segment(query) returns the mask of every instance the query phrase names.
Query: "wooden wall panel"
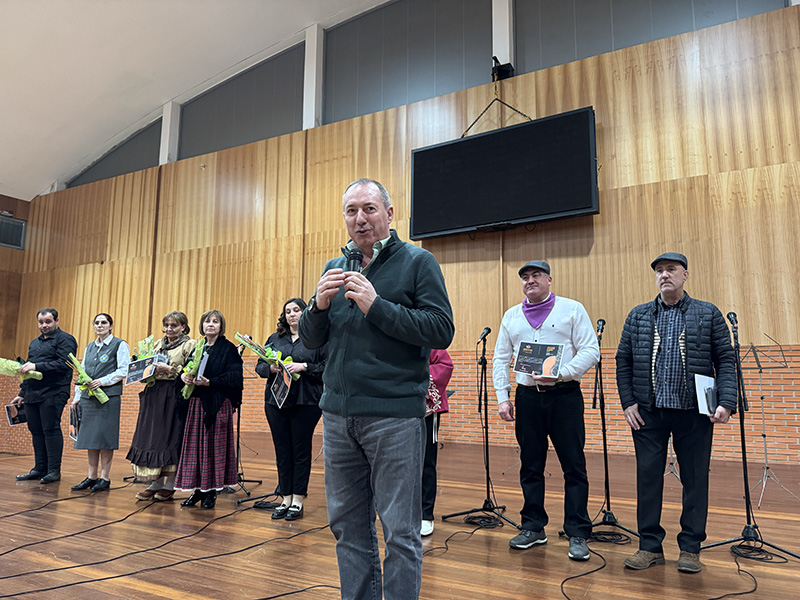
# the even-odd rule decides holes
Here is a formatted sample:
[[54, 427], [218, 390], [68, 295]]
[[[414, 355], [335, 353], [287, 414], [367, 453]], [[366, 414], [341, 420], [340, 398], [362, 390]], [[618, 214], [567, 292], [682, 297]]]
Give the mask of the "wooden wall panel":
[[711, 236], [704, 243], [714, 245], [719, 272], [706, 274], [712, 277], [719, 289], [720, 301], [739, 315], [741, 321], [740, 334], [743, 343], [771, 344], [765, 334], [782, 343], [795, 343], [800, 337], [800, 322], [797, 308], [799, 303], [796, 270], [800, 262], [800, 245], [797, 232], [800, 221], [800, 162], [791, 163], [718, 175], [710, 178], [710, 197], [715, 215]]
[[17, 325], [20, 308], [20, 297], [22, 282], [22, 273], [25, 253], [21, 250], [0, 246], [0, 280], [2, 284], [0, 288], [0, 357], [9, 358], [15, 358]]
[[121, 176], [114, 179], [114, 185], [108, 216], [108, 250], [104, 260], [117, 261], [135, 257], [152, 256], [153, 252], [157, 188], [158, 184], [158, 167]]
[[274, 329], [277, 316], [285, 300], [300, 295], [307, 298], [311, 293], [303, 290], [305, 199], [305, 132], [299, 132], [202, 157], [178, 162], [163, 168], [153, 298], [149, 332], [159, 334], [163, 315], [172, 310], [183, 310], [189, 318], [193, 336], [199, 336], [198, 321], [204, 311], [215, 308], [225, 314], [229, 338], [238, 330], [263, 341]]
[[[627, 310], [657, 294], [649, 261], [663, 250], [683, 250], [691, 261], [689, 293], [739, 312], [744, 336], [764, 344], [763, 333], [781, 332], [787, 344], [800, 342], [800, 321], [791, 311], [800, 294], [786, 270], [799, 259], [795, 232], [800, 150], [798, 71], [800, 67], [800, 7], [791, 7], [697, 32], [689, 33], [505, 80], [497, 88], [498, 96], [534, 118], [592, 105], [597, 115], [600, 215], [543, 223], [502, 233], [451, 236], [421, 243], [440, 259], [453, 300], [458, 328], [454, 350], [470, 350], [477, 331], [497, 325], [504, 309], [522, 299], [516, 269], [531, 258], [546, 258], [554, 268], [554, 292], [582, 300], [593, 319], [607, 319], [607, 337], [616, 340]], [[216, 305], [237, 325], [263, 337], [272, 329], [277, 311], [287, 296], [311, 296], [323, 265], [347, 240], [339, 203], [343, 189], [354, 178], [368, 175], [385, 183], [395, 204], [395, 228], [408, 240], [411, 149], [457, 138], [493, 99], [496, 87], [490, 84], [402, 107], [175, 163], [129, 179], [119, 178], [37, 199], [31, 210], [31, 234], [20, 295], [36, 304], [48, 298], [75, 304], [90, 312], [96, 304], [115, 307], [139, 328], [143, 311], [124, 312], [104, 274], [112, 270], [146, 288], [147, 266], [133, 259], [147, 256], [149, 244], [156, 246], [150, 328], [158, 328], [162, 313], [179, 307], [195, 320], [203, 310]], [[521, 116], [496, 104], [478, 121], [471, 134], [521, 122]], [[70, 277], [103, 282], [101, 300], [92, 304], [62, 280]], [[110, 223], [107, 237], [93, 235], [97, 221]], [[159, 172], [158, 204], [147, 204]], [[761, 274], [762, 281], [742, 285], [748, 274]], [[124, 229], [131, 222], [140, 223], [136, 235]], [[148, 238], [149, 215], [157, 222]], [[123, 287], [116, 294], [136, 294]]]
[[210, 247], [214, 242], [214, 223], [213, 218], [215, 202], [217, 154], [208, 154], [162, 166], [156, 249], [157, 256], [191, 249]]
[[796, 126], [786, 126], [791, 123], [798, 124], [800, 116], [800, 48], [754, 57], [735, 63], [725, 63], [708, 67], [702, 73], [708, 122], [705, 132], [708, 138], [709, 158], [709, 170], [712, 174], [800, 160], [800, 129]]
[[37, 324], [36, 313], [40, 308], [51, 307], [59, 311], [59, 323], [61, 328], [74, 335], [76, 330], [92, 317], [81, 315], [75, 320], [71, 309], [74, 297], [76, 274], [78, 266], [42, 271], [27, 272], [23, 274], [22, 285], [20, 295], [20, 309], [17, 320], [16, 354], [24, 358], [27, 356], [27, 349], [30, 341], [39, 334]]
[[105, 260], [108, 246], [107, 229], [115, 183], [113, 178], [34, 199], [31, 208], [28, 247], [31, 251], [26, 253], [25, 272], [60, 268]]
[[17, 352], [24, 356], [29, 340], [38, 335], [35, 314], [40, 307], [52, 307], [58, 310], [61, 327], [74, 335], [82, 348], [93, 336], [90, 319], [98, 312], [108, 312], [115, 320], [114, 333], [126, 339], [146, 327], [150, 306], [152, 261], [158, 169], [154, 168], [36, 198], [31, 205], [31, 233], [28, 242], [17, 320]]
[[[485, 327], [490, 326], [493, 332], [497, 332], [503, 311], [500, 281], [500, 272], [501, 240], [499, 236], [482, 236], [470, 241], [468, 234], [461, 234], [454, 238], [426, 240], [423, 246], [435, 255], [441, 265], [453, 309], [456, 332], [451, 348], [471, 349]], [[493, 342], [489, 349], [493, 351]]]

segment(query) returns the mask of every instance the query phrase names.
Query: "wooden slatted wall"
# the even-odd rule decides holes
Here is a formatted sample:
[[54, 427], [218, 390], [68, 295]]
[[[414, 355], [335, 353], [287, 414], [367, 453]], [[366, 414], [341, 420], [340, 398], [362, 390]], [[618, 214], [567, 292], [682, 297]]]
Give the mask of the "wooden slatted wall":
[[[628, 309], [656, 295], [649, 261], [663, 250], [683, 250], [690, 260], [689, 293], [739, 313], [743, 342], [766, 343], [764, 332], [784, 343], [800, 344], [800, 319], [796, 316], [800, 290], [791, 271], [800, 261], [797, 233], [800, 186], [800, 7], [789, 8], [555, 67], [502, 82], [499, 96], [535, 119], [593, 104], [597, 115], [600, 215], [549, 222], [501, 233], [451, 236], [423, 243], [442, 263], [458, 321], [454, 350], [467, 350], [486, 324], [496, 330], [503, 310], [521, 299], [516, 269], [531, 258], [546, 258], [553, 266], [554, 292], [582, 300], [592, 317], [608, 321], [606, 339], [616, 341]], [[21, 355], [36, 332], [33, 311], [48, 304], [62, 310], [62, 323], [84, 346], [91, 337], [90, 320], [99, 309], [112, 313], [118, 322], [116, 333], [133, 341], [158, 330], [161, 315], [176, 308], [188, 313], [194, 328], [201, 311], [214, 307], [225, 312], [230, 332], [241, 330], [263, 340], [273, 329], [282, 301], [293, 295], [310, 296], [324, 262], [346, 241], [339, 203], [344, 186], [359, 175], [382, 180], [393, 196], [398, 231], [407, 239], [410, 149], [457, 137], [493, 98], [493, 87], [489, 85], [40, 197], [33, 201], [22, 277], [15, 349]], [[518, 115], [493, 107], [473, 131], [485, 131], [520, 121]]]

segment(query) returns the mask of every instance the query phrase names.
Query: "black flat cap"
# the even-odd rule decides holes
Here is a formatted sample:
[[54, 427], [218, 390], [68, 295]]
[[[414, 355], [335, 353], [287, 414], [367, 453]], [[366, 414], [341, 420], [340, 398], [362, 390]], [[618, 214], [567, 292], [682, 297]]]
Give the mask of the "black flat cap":
[[518, 275], [521, 276], [525, 270], [532, 268], [540, 270], [544, 272], [548, 275], [551, 273], [549, 264], [547, 262], [540, 260], [532, 260], [527, 263], [522, 267], [518, 270]]
[[674, 252], [667, 252], [660, 255], [655, 259], [651, 263], [651, 268], [655, 270], [657, 263], [664, 260], [674, 261], [679, 263], [685, 268], [683, 269], [688, 269], [688, 262], [686, 256], [680, 253]]

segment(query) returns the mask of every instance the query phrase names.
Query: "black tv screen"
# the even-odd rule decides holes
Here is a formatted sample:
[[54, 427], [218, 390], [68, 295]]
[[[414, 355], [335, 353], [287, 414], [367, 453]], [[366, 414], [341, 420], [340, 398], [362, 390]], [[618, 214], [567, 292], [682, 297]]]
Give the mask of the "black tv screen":
[[598, 200], [594, 109], [588, 107], [412, 151], [410, 237], [414, 240], [461, 232], [497, 230], [535, 221], [598, 213]]

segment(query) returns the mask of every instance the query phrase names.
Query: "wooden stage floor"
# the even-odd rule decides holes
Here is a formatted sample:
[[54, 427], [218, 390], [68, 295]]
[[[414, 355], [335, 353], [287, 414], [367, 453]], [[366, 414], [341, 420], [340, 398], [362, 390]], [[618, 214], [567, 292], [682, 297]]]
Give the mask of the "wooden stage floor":
[[[321, 457], [314, 463], [304, 519], [293, 522], [271, 521], [270, 513], [236, 501], [247, 496], [240, 490], [220, 497], [214, 510], [181, 507], [179, 502], [151, 503], [134, 501], [134, 493], [143, 486], [122, 481], [130, 470], [121, 450], [112, 469], [112, 491], [100, 494], [71, 493], [69, 487], [85, 477], [85, 453], [68, 450], [60, 483], [16, 482], [13, 475], [29, 470], [32, 456], [0, 455], [0, 598], [80, 599], [256, 599], [288, 594], [310, 586], [324, 586], [292, 595], [296, 598], [337, 598], [338, 579], [333, 538], [327, 526]], [[753, 589], [752, 579], [740, 574], [728, 545], [702, 552], [706, 570], [694, 576], [676, 572], [680, 485], [674, 474], [665, 475], [665, 516], [667, 564], [636, 573], [623, 567], [623, 560], [637, 548], [635, 543], [624, 545], [592, 542], [589, 547], [600, 555], [583, 564], [567, 559], [567, 541], [558, 537], [563, 498], [560, 471], [555, 454], [550, 454], [547, 505], [551, 520], [547, 544], [522, 551], [510, 550], [508, 542], [515, 532], [512, 526], [479, 530], [460, 519], [441, 522], [440, 515], [482, 506], [485, 496], [482, 449], [478, 446], [446, 444], [440, 452], [436, 532], [426, 539], [421, 599], [441, 600], [561, 598], [561, 581], [608, 564], [597, 572], [563, 584], [569, 598], [608, 600], [709, 598]], [[708, 542], [739, 536], [745, 524], [740, 464], [713, 462]], [[800, 554], [800, 502], [770, 480], [755, 518], [766, 540]], [[800, 561], [790, 558], [789, 563], [739, 560], [743, 568], [755, 576], [759, 589], [747, 598], [779, 599], [800, 597]], [[269, 435], [244, 434], [242, 454], [246, 479], [264, 479], [263, 485], [248, 485], [255, 496], [273, 491], [277, 479]], [[521, 501], [515, 449], [491, 448], [491, 472], [497, 503], [508, 505], [507, 516], [516, 522]], [[634, 464], [632, 457], [610, 456], [612, 510], [622, 524], [635, 529]], [[590, 516], [597, 514], [603, 503], [602, 455], [589, 455]], [[774, 465], [774, 472], [792, 492], [800, 497], [800, 466]], [[762, 474], [763, 460], [757, 449], [749, 465], [753, 485]]]

